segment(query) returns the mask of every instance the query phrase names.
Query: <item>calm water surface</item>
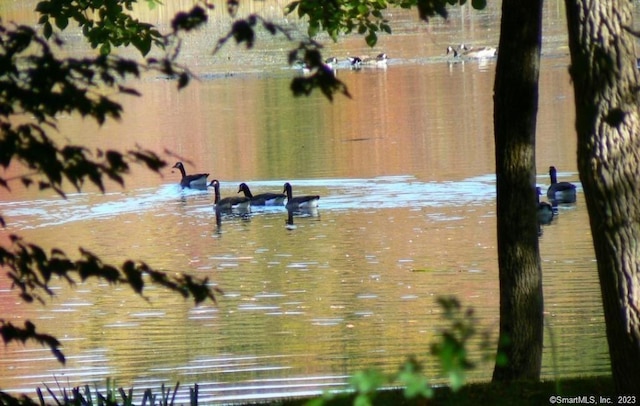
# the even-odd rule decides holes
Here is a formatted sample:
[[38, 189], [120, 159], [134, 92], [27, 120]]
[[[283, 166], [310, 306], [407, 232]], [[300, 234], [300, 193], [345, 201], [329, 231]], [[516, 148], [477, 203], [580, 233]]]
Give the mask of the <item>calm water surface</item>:
[[[393, 373], [409, 353], [417, 355], [434, 383], [443, 382], [436, 361], [428, 355], [430, 345], [445, 325], [435, 298], [452, 294], [474, 309], [482, 327], [497, 335], [498, 308], [492, 94], [495, 61], [449, 64], [442, 53], [449, 43], [498, 44], [498, 11], [454, 12], [449, 23], [416, 24], [412, 14], [396, 14], [400, 28], [372, 51], [363, 48], [361, 38], [345, 38], [327, 49], [338, 56], [384, 50], [392, 57], [387, 69], [337, 70], [354, 99], [339, 97], [331, 104], [319, 95], [294, 100], [288, 88], [293, 72], [275, 57], [289, 46], [273, 40], [251, 54], [230, 48], [248, 68], [221, 75], [232, 67], [227, 56], [217, 59], [190, 49], [185, 58], [194, 62], [202, 79], [178, 94], [173, 82], [149, 76], [139, 84], [143, 99], [122, 99], [126, 113], [122, 121], [98, 128], [90, 122], [72, 117], [61, 118], [61, 138], [98, 147], [133, 148], [136, 144], [186, 157], [188, 172], [206, 171], [221, 181], [223, 196], [236, 194], [238, 183], [247, 181], [254, 191], [280, 191], [285, 180], [294, 184], [294, 194], [321, 194], [320, 207], [315, 215], [295, 216], [291, 225], [283, 208], [254, 209], [250, 216], [214, 218], [211, 192], [179, 190], [179, 174], [167, 169], [160, 176], [135, 170], [124, 190], [112, 185], [106, 194], [90, 191], [69, 194], [68, 199], [21, 188], [0, 197], [0, 211], [9, 225], [0, 235], [4, 245], [12, 232], [50, 248], [59, 247], [74, 257], [79, 244], [113, 263], [134, 257], [159, 268], [207, 277], [225, 291], [217, 303], [198, 306], [150, 286], [145, 301], [124, 288], [89, 282], [71, 289], [60, 283], [47, 306], [24, 305], [0, 275], [0, 302], [13, 323], [32, 319], [41, 331], [60, 337], [69, 361], [61, 367], [47, 350], [34, 345], [1, 347], [0, 387], [10, 392], [34, 394], [35, 387], [58, 382], [67, 387], [88, 383], [103, 385], [107, 377], [117, 378], [118, 386], [143, 388], [182, 383], [181, 400], [189, 396], [186, 387], [199, 383], [202, 402], [229, 402], [310, 393], [343, 386], [351, 373], [374, 366]], [[543, 377], [607, 373], [609, 367], [599, 289], [585, 206], [580, 195], [576, 206], [562, 207], [558, 220], [543, 229], [541, 248], [544, 265], [546, 328]], [[540, 186], [547, 187], [547, 166], [558, 165], [562, 179], [577, 182], [572, 94], [567, 68], [562, 2], [547, 3], [537, 158]], [[474, 380], [489, 380], [493, 365], [486, 364], [472, 374]]]

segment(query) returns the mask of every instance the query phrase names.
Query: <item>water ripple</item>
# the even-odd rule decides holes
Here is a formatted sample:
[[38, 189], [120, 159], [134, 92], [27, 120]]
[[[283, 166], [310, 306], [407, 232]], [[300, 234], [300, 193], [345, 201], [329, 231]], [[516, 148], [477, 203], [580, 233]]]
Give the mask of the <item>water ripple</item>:
[[[411, 176], [388, 176], [369, 179], [322, 179], [294, 180], [294, 193], [305, 194], [321, 194], [320, 210], [351, 210], [395, 208], [413, 208], [446, 206], [483, 205], [495, 198], [494, 175], [485, 175], [456, 181], [438, 182], [423, 182]], [[160, 213], [167, 204], [184, 205], [186, 201], [195, 201], [195, 207], [189, 214], [208, 217], [212, 212], [212, 191], [181, 190], [176, 184], [166, 184], [158, 187], [103, 194], [95, 193], [82, 193], [70, 195], [65, 199], [38, 200], [11, 202], [0, 202], [0, 209], [12, 229], [33, 229], [95, 219], [110, 219], [123, 214]], [[278, 190], [285, 181], [279, 180], [250, 182], [255, 190]], [[237, 182], [222, 182], [223, 193], [231, 195], [235, 193]], [[285, 208], [254, 208], [254, 214], [281, 213]]]

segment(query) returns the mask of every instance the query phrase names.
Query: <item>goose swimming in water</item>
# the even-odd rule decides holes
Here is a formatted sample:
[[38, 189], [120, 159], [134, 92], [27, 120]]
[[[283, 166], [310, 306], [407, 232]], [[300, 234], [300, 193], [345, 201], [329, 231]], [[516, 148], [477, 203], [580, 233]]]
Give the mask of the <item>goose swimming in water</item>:
[[362, 60], [360, 57], [354, 56], [356, 57], [347, 57], [347, 59], [352, 69], [360, 69], [362, 66]]
[[236, 209], [239, 211], [248, 211], [250, 207], [251, 200], [245, 196], [238, 196], [226, 197], [221, 199], [219, 189], [220, 185], [218, 180], [212, 180], [210, 184], [214, 189], [214, 209], [217, 211], [230, 211]]
[[178, 162], [171, 168], [179, 169], [181, 173], [182, 177], [180, 182], [181, 188], [186, 188], [207, 189], [207, 177], [210, 175], [207, 173], [195, 174], [187, 175], [184, 166], [182, 162]]
[[491, 58], [497, 56], [497, 49], [492, 47], [486, 47], [468, 48], [465, 44], [461, 44], [457, 50], [450, 45], [447, 49], [447, 54], [453, 53], [453, 57], [459, 57], [467, 59], [478, 59]]
[[329, 57], [324, 61], [325, 66], [332, 70], [336, 69], [337, 65], [338, 65], [338, 61], [337, 57]]
[[387, 63], [388, 57], [386, 53], [381, 53], [374, 57], [361, 58], [361, 64], [365, 66], [376, 66], [383, 67], [387, 65]]
[[576, 203], [576, 186], [569, 182], [557, 182], [557, 171], [554, 166], [550, 166], [549, 171], [550, 179], [551, 183], [547, 191], [547, 196], [550, 201], [557, 203]]
[[539, 224], [550, 224], [553, 219], [555, 215], [555, 212], [553, 207], [550, 203], [546, 202], [540, 202], [539, 197], [542, 193], [541, 188], [536, 186], [537, 215], [537, 217]]
[[284, 184], [284, 188], [283, 192], [287, 195], [287, 202], [286, 207], [288, 210], [307, 209], [312, 209], [318, 207], [318, 201], [321, 196], [315, 195], [309, 195], [292, 197], [292, 185], [288, 182]]
[[282, 193], [264, 193], [253, 195], [250, 189], [246, 183], [240, 183], [238, 193], [243, 192], [245, 197], [249, 198], [252, 206], [283, 206], [286, 198], [286, 195]]

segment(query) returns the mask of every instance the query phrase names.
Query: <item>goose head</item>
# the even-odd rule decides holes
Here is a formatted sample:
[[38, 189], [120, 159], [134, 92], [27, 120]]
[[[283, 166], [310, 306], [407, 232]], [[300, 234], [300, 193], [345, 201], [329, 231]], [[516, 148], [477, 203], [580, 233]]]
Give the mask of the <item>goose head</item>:
[[238, 192], [237, 193], [243, 192], [246, 197], [252, 198], [253, 196], [247, 184], [243, 182], [239, 186]]
[[182, 162], [178, 162], [171, 168], [174, 169], [178, 169], [181, 173], [183, 177], [187, 174], [186, 173], [184, 166]]
[[292, 198], [292, 188], [290, 183], [288, 182], [287, 181], [284, 185], [283, 193], [287, 195], [288, 200], [291, 200]]

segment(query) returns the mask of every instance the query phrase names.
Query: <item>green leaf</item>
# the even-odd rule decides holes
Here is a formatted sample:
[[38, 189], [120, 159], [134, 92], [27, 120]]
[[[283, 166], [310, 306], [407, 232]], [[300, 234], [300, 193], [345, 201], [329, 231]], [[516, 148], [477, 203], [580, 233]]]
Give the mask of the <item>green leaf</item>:
[[287, 15], [293, 12], [298, 6], [300, 2], [298, 1], [294, 1], [285, 6], [284, 11], [285, 15]]
[[101, 45], [100, 50], [100, 54], [104, 56], [109, 55], [111, 51], [111, 46], [109, 42], [105, 42]]
[[309, 37], [313, 38], [316, 36], [319, 31], [319, 26], [316, 24], [311, 24], [310, 22], [308, 29], [308, 33]]
[[48, 1], [40, 1], [36, 6], [35, 11], [41, 14], [50, 14], [52, 10], [51, 9], [51, 3]]
[[61, 30], [63, 30], [67, 27], [69, 22], [67, 17], [62, 15], [55, 17], [55, 23], [57, 27]]
[[146, 56], [149, 52], [151, 48], [152, 42], [151, 37], [147, 35], [141, 38], [135, 39], [132, 42], [135, 47], [140, 51], [143, 56]]
[[486, 8], [487, 2], [486, 0], [472, 0], [472, 7], [477, 10], [482, 10]]
[[375, 46], [377, 42], [377, 36], [375, 32], [373, 31], [369, 31], [369, 33], [365, 38], [366, 43], [371, 47]]
[[51, 23], [47, 20], [43, 25], [43, 33], [44, 37], [48, 39], [51, 37], [53, 29]]

